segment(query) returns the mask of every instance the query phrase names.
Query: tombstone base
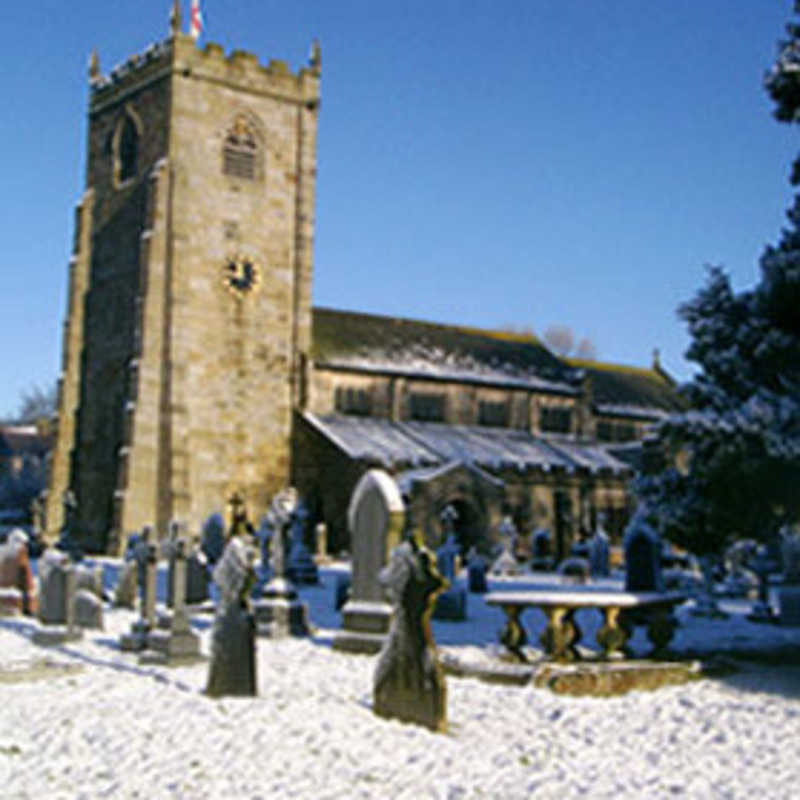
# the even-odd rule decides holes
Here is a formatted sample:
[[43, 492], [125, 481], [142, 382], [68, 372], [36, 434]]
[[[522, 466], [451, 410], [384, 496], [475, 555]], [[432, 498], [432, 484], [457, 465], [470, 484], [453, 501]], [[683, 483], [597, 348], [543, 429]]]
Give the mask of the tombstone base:
[[311, 630], [308, 615], [308, 605], [295, 598], [267, 597], [256, 601], [252, 604], [256, 627], [256, 632], [258, 636], [270, 638], [279, 638], [289, 636], [310, 636]]
[[155, 630], [147, 638], [146, 648], [139, 657], [139, 664], [178, 664], [195, 663], [206, 659], [201, 653], [199, 637], [192, 631], [184, 632], [177, 634], [170, 631]]
[[76, 628], [71, 630], [65, 626], [55, 625], [48, 625], [33, 632], [32, 639], [33, 643], [42, 646], [57, 646], [62, 645], [68, 642], [78, 641], [83, 638], [83, 634], [82, 630]]
[[495, 575], [517, 576], [520, 572], [519, 564], [509, 550], [504, 550], [491, 566], [490, 570], [490, 574]]
[[137, 620], [133, 625], [130, 632], [120, 636], [120, 649], [125, 652], [138, 652], [147, 649], [147, 642], [150, 631], [149, 626], [141, 620]]
[[440, 620], [455, 621], [464, 621], [467, 617], [467, 595], [465, 590], [459, 586], [448, 590], [438, 595], [436, 599], [433, 614], [433, 618]]
[[342, 609], [343, 621], [343, 629], [335, 633], [332, 644], [333, 648], [341, 651], [354, 653], [375, 654], [381, 650], [388, 634], [392, 613], [391, 607], [386, 603], [359, 601], [350, 601], [346, 602]]

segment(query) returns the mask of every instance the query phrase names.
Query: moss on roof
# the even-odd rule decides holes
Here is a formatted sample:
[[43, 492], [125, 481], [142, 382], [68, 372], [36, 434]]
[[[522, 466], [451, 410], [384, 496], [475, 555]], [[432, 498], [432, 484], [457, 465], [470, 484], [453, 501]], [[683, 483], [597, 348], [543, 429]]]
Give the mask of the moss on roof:
[[399, 361], [424, 360], [444, 364], [460, 365], [466, 362], [492, 369], [508, 368], [512, 372], [535, 374], [550, 380], [568, 380], [572, 370], [533, 336], [519, 333], [492, 331], [399, 318], [315, 307], [313, 311], [313, 334], [312, 357], [319, 363], [334, 363], [344, 359], [351, 363], [357, 359], [366, 365], [387, 359]]
[[584, 370], [591, 379], [595, 403], [606, 405], [652, 407], [670, 412], [683, 410], [686, 406], [677, 392], [674, 382], [666, 373], [658, 369], [615, 364], [578, 359], [566, 359], [571, 366]]
[[583, 370], [591, 377], [595, 404], [620, 406], [619, 413], [624, 413], [624, 407], [653, 408], [668, 412], [683, 409], [683, 405], [672, 380], [661, 370], [574, 359], [561, 359], [548, 350], [535, 336], [513, 332], [497, 331], [316, 307], [313, 311], [313, 332], [312, 357], [316, 363], [357, 368], [382, 368], [413, 369], [429, 366], [460, 379], [469, 380], [469, 375], [503, 374], [511, 378], [534, 377], [553, 384], [578, 386], [577, 370]]

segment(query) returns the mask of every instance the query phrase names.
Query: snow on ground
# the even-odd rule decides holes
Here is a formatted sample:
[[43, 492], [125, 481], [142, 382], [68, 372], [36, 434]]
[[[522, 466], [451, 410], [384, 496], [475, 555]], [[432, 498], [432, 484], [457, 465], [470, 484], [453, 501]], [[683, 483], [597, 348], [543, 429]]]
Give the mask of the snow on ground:
[[[36, 647], [29, 638], [37, 623], [24, 618], [0, 619], [0, 673], [42, 658], [82, 667], [81, 671], [33, 681], [0, 682], [0, 796], [4, 798], [316, 798], [503, 798], [737, 798], [741, 797], [796, 798], [800, 792], [800, 666], [748, 666], [731, 676], [610, 698], [573, 698], [536, 688], [488, 685], [471, 678], [448, 678], [448, 734], [381, 719], [371, 712], [371, 685], [375, 657], [342, 654], [329, 648], [330, 628], [340, 624], [332, 605], [336, 569], [325, 569], [322, 586], [301, 590], [321, 631], [311, 640], [258, 641], [258, 698], [211, 700], [202, 695], [208, 664], [176, 668], [138, 666], [136, 656], [118, 651], [117, 640], [134, 618], [132, 611], [106, 610], [106, 631], [88, 632], [81, 642], [51, 649]], [[741, 613], [747, 606], [734, 604], [728, 621], [697, 620], [683, 611], [676, 647], [686, 650], [772, 649], [800, 643], [800, 631], [748, 623]], [[474, 595], [469, 597], [469, 622], [434, 624], [435, 635], [450, 649], [492, 645], [503, 616]], [[196, 621], [207, 653], [211, 620], [197, 617]], [[543, 623], [532, 610], [524, 618], [533, 638]]]

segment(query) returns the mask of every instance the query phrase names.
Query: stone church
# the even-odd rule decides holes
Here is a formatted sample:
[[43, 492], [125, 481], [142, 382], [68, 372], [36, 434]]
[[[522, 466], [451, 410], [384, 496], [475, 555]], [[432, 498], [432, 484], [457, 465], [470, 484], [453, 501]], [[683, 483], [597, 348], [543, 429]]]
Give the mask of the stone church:
[[672, 381], [656, 362], [650, 370], [559, 359], [533, 337], [312, 307], [314, 212], [321, 56], [315, 44], [308, 65], [294, 73], [281, 60], [262, 65], [254, 54], [207, 44], [202, 50], [181, 29], [180, 12], [173, 10], [169, 37], [103, 76], [95, 54], [90, 61], [86, 189], [77, 208], [63, 341], [57, 432], [50, 468], [46, 536], [55, 539], [64, 522], [63, 496], [70, 489], [77, 500], [75, 534], [88, 551], [118, 553], [127, 534], [152, 523], [163, 536], [171, 519], [182, 520], [194, 532], [238, 490], [257, 521], [276, 492], [290, 482], [297, 486], [316, 520], [327, 522], [331, 548], [347, 548], [346, 509], [351, 490], [364, 470], [377, 465], [395, 475], [418, 525], [434, 543], [439, 533], [438, 515], [447, 503], [455, 506], [462, 543], [486, 544], [503, 515], [511, 514], [522, 533], [544, 527], [554, 532], [559, 553], [602, 512], [617, 535], [628, 513], [628, 481], [637, 467], [647, 426], [681, 405]]

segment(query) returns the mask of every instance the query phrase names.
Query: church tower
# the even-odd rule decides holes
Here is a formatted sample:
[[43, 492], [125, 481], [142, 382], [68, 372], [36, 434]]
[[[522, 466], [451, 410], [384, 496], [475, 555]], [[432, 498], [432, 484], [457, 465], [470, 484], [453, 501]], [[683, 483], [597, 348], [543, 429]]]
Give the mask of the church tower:
[[317, 117], [319, 105], [320, 54], [315, 44], [309, 65], [295, 74], [280, 60], [262, 66], [254, 55], [209, 44], [202, 50], [183, 32], [176, 2], [169, 37], [103, 77], [95, 53], [91, 61], [86, 190], [78, 207], [63, 344], [57, 436], [51, 465], [47, 515], [48, 539], [56, 538], [63, 522], [63, 495], [71, 489], [77, 502], [75, 531], [86, 550], [118, 552], [127, 534], [153, 523], [163, 537], [170, 519], [182, 520], [195, 532], [210, 513], [222, 510], [234, 489], [244, 493], [252, 515], [263, 513], [271, 496], [289, 481], [292, 410], [300, 404], [310, 339]]

